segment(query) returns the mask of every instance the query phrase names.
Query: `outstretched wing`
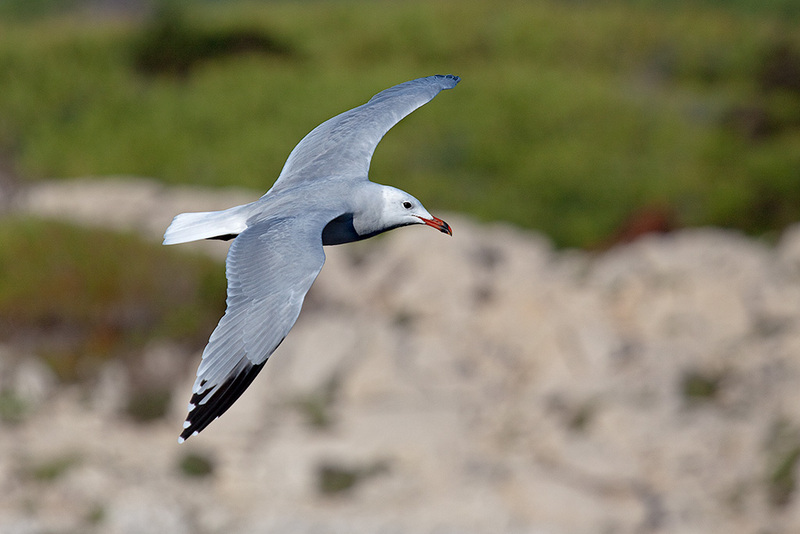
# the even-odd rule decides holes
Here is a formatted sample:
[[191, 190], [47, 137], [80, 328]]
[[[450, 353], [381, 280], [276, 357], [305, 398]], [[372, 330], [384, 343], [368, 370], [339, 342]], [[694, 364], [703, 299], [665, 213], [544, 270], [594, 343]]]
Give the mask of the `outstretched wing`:
[[365, 104], [336, 116], [318, 126], [303, 138], [290, 154], [278, 178], [270, 191], [275, 192], [315, 178], [330, 176], [339, 176], [366, 179], [373, 152], [381, 139], [393, 126], [410, 113], [431, 100], [442, 90], [453, 88], [461, 79], [456, 75], [437, 75], [418, 79], [396, 85], [377, 94]]
[[308, 218], [291, 217], [263, 221], [248, 228], [233, 241], [227, 257], [226, 268], [228, 283], [227, 310], [213, 333], [203, 353], [180, 442], [201, 431], [230, 407], [247, 388], [297, 320], [305, 296], [322, 268], [325, 259], [321, 236], [324, 222]]

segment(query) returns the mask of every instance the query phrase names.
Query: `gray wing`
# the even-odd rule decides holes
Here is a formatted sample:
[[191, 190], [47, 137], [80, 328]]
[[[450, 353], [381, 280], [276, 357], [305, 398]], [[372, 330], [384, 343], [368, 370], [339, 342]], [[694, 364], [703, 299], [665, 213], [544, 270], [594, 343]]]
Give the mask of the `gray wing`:
[[394, 86], [377, 94], [365, 104], [338, 115], [321, 124], [304, 137], [292, 151], [271, 191], [288, 188], [310, 179], [326, 176], [340, 176], [366, 179], [373, 152], [381, 139], [393, 126], [410, 113], [431, 100], [442, 90], [453, 88], [461, 79], [456, 75], [438, 75], [418, 79]]
[[305, 296], [323, 266], [325, 258], [321, 235], [325, 222], [321, 216], [318, 221], [309, 218], [291, 217], [263, 221], [248, 228], [233, 241], [227, 257], [226, 272], [228, 283], [227, 310], [211, 336], [203, 354], [180, 441], [199, 432], [228, 409], [250, 384], [268, 359], [296, 322]]

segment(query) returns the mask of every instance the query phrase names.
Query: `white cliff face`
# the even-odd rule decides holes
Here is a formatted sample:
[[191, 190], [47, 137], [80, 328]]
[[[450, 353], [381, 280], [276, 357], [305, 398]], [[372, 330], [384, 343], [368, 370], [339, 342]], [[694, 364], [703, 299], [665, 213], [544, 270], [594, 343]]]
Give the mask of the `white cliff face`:
[[[21, 422], [0, 424], [0, 532], [162, 532], [633, 533], [800, 532], [800, 492], [793, 489], [800, 442], [800, 226], [788, 230], [773, 248], [727, 231], [704, 229], [651, 237], [599, 254], [553, 250], [544, 238], [499, 225], [484, 226], [448, 215], [454, 238], [417, 228], [403, 229], [371, 241], [326, 249], [328, 260], [293, 331], [253, 385], [229, 412], [191, 443], [175, 444], [192, 379], [189, 367], [163, 366], [176, 377], [172, 415], [148, 426], [129, 422], [113, 408], [125, 392], [125, 373], [112, 366], [90, 393], [55, 385], [35, 364], [0, 367], [4, 377], [20, 375], [37, 408]], [[245, 194], [170, 189], [139, 180], [43, 184], [19, 199], [17, 210], [139, 230], [155, 239], [178, 211], [215, 209], [240, 203]], [[205, 478], [187, 478], [176, 466], [190, 452], [210, 457], [216, 468]], [[330, 465], [351, 474], [349, 490], [325, 494], [320, 487]], [[68, 465], [51, 481], [31, 476], [31, 468], [61, 459]], [[148, 348], [142, 359], [151, 363], [179, 356], [172, 347]], [[203, 242], [197, 249], [223, 256], [225, 245]], [[129, 198], [139, 206], [110, 207]]]

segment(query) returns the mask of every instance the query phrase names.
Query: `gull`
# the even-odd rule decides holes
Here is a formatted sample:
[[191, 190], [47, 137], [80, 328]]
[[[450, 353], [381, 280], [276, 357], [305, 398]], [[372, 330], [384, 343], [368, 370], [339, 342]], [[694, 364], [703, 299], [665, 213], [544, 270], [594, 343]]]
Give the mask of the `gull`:
[[454, 88], [461, 78], [453, 75], [435, 75], [402, 83], [378, 93], [366, 103], [329, 119], [308, 133], [291, 152], [273, 186], [257, 201], [220, 211], [178, 214], [166, 230], [163, 243], [167, 245], [206, 239], [232, 240], [226, 260], [227, 294], [225, 313], [212, 333], [202, 355], [179, 442], [197, 434], [228, 410], [252, 382], [296, 322], [306, 295], [325, 262], [324, 245], [335, 245], [359, 241], [402, 226], [425, 224], [451, 236], [453, 231], [445, 221], [431, 215], [415, 197], [399, 189], [370, 181], [368, 175], [372, 155], [381, 138], [404, 117], [431, 100], [441, 91]]

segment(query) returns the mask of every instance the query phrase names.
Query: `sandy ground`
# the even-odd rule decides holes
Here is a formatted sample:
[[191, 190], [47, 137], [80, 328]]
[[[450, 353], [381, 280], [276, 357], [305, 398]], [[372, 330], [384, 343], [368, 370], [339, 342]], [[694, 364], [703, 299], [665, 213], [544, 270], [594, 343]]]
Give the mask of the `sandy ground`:
[[[402, 229], [368, 242], [326, 249], [328, 260], [293, 331], [240, 401], [208, 430], [179, 446], [177, 441], [193, 377], [177, 371], [171, 413], [157, 423], [137, 424], [119, 415], [129, 389], [125, 371], [111, 364], [91, 390], [58, 386], [36, 358], [18, 354], [19, 348], [0, 344], [1, 384], [34, 408], [21, 422], [0, 422], [0, 533], [7, 533], [523, 533], [800, 533], [800, 501], [795, 490], [800, 439], [800, 226], [788, 230], [774, 247], [725, 231], [704, 228], [645, 238], [600, 254], [553, 250], [545, 238], [501, 225], [479, 225], [459, 216], [443, 216], [455, 229], [452, 239], [424, 228]], [[11, 204], [15, 210], [92, 225], [135, 230], [156, 241], [175, 213], [227, 207], [257, 198], [260, 193], [169, 188], [147, 180], [120, 178], [43, 183], [19, 193]], [[142, 351], [142, 367], [155, 376], [176, 372], [174, 362], [188, 356], [172, 345], [155, 345]], [[189, 476], [178, 466], [193, 454], [211, 461], [213, 469], [207, 476]], [[222, 259], [228, 245], [208, 242], [192, 246]]]

